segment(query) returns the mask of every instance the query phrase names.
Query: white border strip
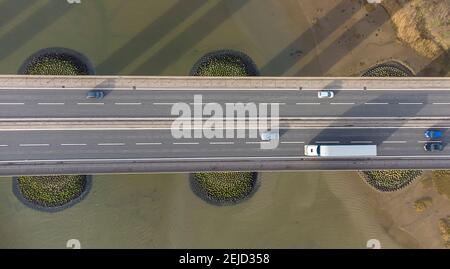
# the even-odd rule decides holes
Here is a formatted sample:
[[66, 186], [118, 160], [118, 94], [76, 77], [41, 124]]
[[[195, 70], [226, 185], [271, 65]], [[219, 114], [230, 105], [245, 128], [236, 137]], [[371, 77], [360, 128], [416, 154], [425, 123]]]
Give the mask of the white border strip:
[[169, 158], [171, 157], [163, 158], [149, 158], [109, 159], [108, 158], [102, 159], [87, 159], [45, 160], [20, 160], [0, 161], [0, 163], [6, 164], [15, 163], [33, 163], [66, 162], [66, 163], [73, 162], [109, 162], [132, 161], [179, 161], [202, 160], [208, 161], [209, 160], [221, 161], [222, 160], [247, 160], [251, 159], [260, 160], [281, 159], [314, 160], [318, 161], [321, 160], [332, 160], [336, 161], [359, 160], [369, 161], [371, 160], [375, 161], [381, 159], [406, 159], [410, 158], [414, 159], [421, 158], [430, 158], [437, 159], [441, 158], [445, 159], [449, 159], [450, 155], [414, 155], [412, 156], [379, 156], [367, 158], [368, 157], [354, 158], [339, 158], [316, 157], [294, 156], [252, 156], [232, 157], [228, 156], [220, 157], [179, 157]]

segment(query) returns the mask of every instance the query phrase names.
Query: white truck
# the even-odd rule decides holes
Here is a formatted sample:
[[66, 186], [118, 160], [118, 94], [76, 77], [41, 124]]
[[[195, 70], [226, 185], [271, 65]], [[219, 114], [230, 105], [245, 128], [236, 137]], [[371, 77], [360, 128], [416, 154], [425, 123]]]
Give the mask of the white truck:
[[377, 156], [377, 145], [305, 145], [304, 152], [305, 156], [322, 157], [368, 157]]

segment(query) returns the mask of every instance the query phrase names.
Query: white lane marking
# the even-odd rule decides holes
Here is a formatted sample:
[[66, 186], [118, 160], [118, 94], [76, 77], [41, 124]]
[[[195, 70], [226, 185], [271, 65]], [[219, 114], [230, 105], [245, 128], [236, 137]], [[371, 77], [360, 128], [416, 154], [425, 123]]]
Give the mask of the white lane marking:
[[368, 102], [364, 104], [369, 105], [387, 105], [390, 103], [385, 102], [387, 103], [379, 102], [381, 103], [373, 102]]
[[328, 144], [329, 143], [334, 144], [338, 144], [341, 142], [339, 141], [317, 141], [314, 143], [321, 144]]
[[[237, 157], [224, 156], [222, 157], [179, 157], [157, 158], [139, 158], [117, 159], [87, 159], [66, 159], [62, 160], [54, 159], [53, 160], [47, 159], [25, 160], [1, 160], [0, 163], [29, 163], [44, 162], [48, 163], [63, 162], [67, 163], [94, 162], [103, 162], [138, 161], [176, 161], [187, 160], [185, 161], [194, 160], [230, 160], [273, 159], [286, 159], [309, 160], [313, 160], [320, 161], [321, 159], [316, 157], [296, 156], [247, 156]], [[380, 155], [372, 158], [373, 159], [384, 159], [419, 158], [432, 158], [436, 159], [443, 158], [450, 158], [450, 155], [420, 155], [400, 156]], [[350, 158], [350, 160], [358, 160], [362, 158]], [[349, 160], [349, 158], [341, 158], [341, 160]], [[328, 158], [323, 157], [324, 160]]]
[[104, 105], [104, 103], [77, 103], [77, 105]]
[[124, 143], [99, 143], [96, 145], [101, 146], [122, 146], [126, 144]]
[[134, 144], [138, 145], [162, 145], [162, 143], [160, 142], [139, 142]]
[[0, 103], [0, 105], [23, 105], [26, 103]]
[[176, 103], [153, 103], [153, 105], [174, 105], [178, 103]]
[[211, 145], [234, 145], [234, 142], [210, 142]]
[[428, 141], [422, 140], [424, 141], [416, 141], [419, 143], [442, 143], [442, 141], [431, 141], [433, 140]]
[[[158, 131], [165, 130], [172, 130], [172, 127], [160, 127], [156, 128], [150, 127], [113, 127], [109, 128], [99, 127], [91, 127], [85, 128], [83, 127], [65, 128], [44, 127], [40, 128], [14, 128], [2, 129], [0, 126], [0, 132], [14, 132], [37, 131], [103, 131], [107, 130], [114, 131], [122, 131], [133, 130], [137, 131], [152, 130]], [[366, 126], [343, 127], [337, 126], [327, 126], [319, 127], [321, 126], [301, 127], [279, 127], [278, 130], [290, 130], [329, 129], [349, 130], [366, 129], [419, 129], [424, 130], [429, 128], [450, 129], [450, 126], [429, 126], [425, 127], [409, 126], [372, 126], [374, 127]], [[228, 128], [221, 128], [221, 130], [232, 130], [243, 129], [240, 127], [232, 127]], [[185, 128], [188, 130], [200, 130], [204, 128], [191, 127], [193, 128]], [[259, 127], [249, 127], [251, 128], [246, 128], [246, 130], [259, 130]]]
[[450, 105], [450, 103], [433, 103], [433, 105]]
[[116, 102], [115, 105], [141, 105], [143, 104], [139, 102], [137, 103], [124, 103]]
[[[302, 90], [307, 91], [317, 91], [326, 90], [328, 89], [320, 88], [302, 88]], [[336, 89], [339, 91], [343, 90], [348, 91], [357, 91], [364, 90], [364, 88], [348, 88], [344, 89]], [[332, 85], [331, 87], [326, 87], [331, 90], [333, 89]]]
[[[169, 116], [167, 117], [87, 117], [53, 118], [0, 118], [0, 121], [67, 121], [114, 121], [119, 120], [123, 121], [150, 120], [154, 121], [171, 120], [179, 119], [179, 117], [173, 117]], [[390, 117], [312, 117], [306, 116], [302, 117], [284, 116], [281, 118], [288, 120], [360, 120], [365, 119], [372, 120], [376, 119], [381, 120], [387, 119], [388, 120], [450, 120], [450, 116], [441, 116], [443, 117], [438, 116], [426, 117], [427, 116], [409, 117], [394, 116]], [[266, 116], [267, 117], [219, 117], [215, 119], [222, 120], [230, 119], [237, 120], [260, 119], [272, 119]], [[192, 117], [192, 119], [203, 119], [205, 118], [199, 117]]]
[[65, 105], [65, 103], [38, 103], [38, 105]]
[[265, 141], [260, 141], [258, 142], [246, 142], [246, 144], [262, 144], [269, 143], [271, 142]]
[[306, 142], [300, 141], [282, 141], [281, 144], [303, 144]]
[[355, 105], [355, 103], [344, 103], [346, 102], [338, 103], [334, 103], [332, 102], [329, 104], [334, 105]]
[[8, 147], [8, 145], [0, 145], [0, 147]]
[[416, 103], [412, 102], [411, 103], [405, 102], [400, 102], [397, 104], [402, 105], [423, 105], [423, 103], [421, 102], [414, 102]]
[[450, 90], [449, 88], [411, 88], [403, 88], [399, 89], [389, 88], [366, 88], [366, 90], [371, 91], [401, 91], [399, 92], [405, 91], [406, 93], [409, 91], [446, 91]]
[[[267, 88], [263, 87], [259, 88], [258, 87], [252, 88], [212, 88], [207, 86], [202, 88], [184, 88], [164, 87], [160, 88], [156, 87], [136, 87], [135, 89], [131, 87], [123, 88], [125, 87], [116, 87], [118, 88], [110, 87], [102, 87], [103, 90], [120, 90], [133, 91], [137, 90], [146, 91], [191, 91], [195, 92], [202, 91], [278, 91], [299, 91], [299, 88]], [[47, 88], [41, 87], [0, 87], [0, 90], [61, 90], [62, 87]], [[65, 87], [64, 90], [78, 90], [83, 91], [88, 90], [92, 90], [92, 87]], [[177, 80], [177, 77], [168, 77], [168, 79], [173, 80]], [[187, 81], [183, 78], [183, 82]], [[225, 82], [228, 80], [224, 80]]]
[[399, 143], [407, 143], [407, 141], [384, 141], [381, 143], [387, 143], [385, 144], [392, 143], [390, 144]]
[[70, 144], [59, 144], [62, 146], [87, 146], [87, 144], [74, 144], [76, 143], [72, 144], [68, 143]]
[[359, 143], [363, 144], [368, 143], [373, 143], [373, 141], [352, 141], [349, 143]]
[[296, 105], [319, 105], [322, 103], [296, 103]]
[[[199, 161], [203, 160], [207, 161], [216, 160], [220, 161], [223, 160], [269, 160], [271, 159], [276, 160], [280, 160], [284, 159], [289, 160], [293, 159], [296, 160], [311, 160], [320, 161], [321, 159], [316, 157], [296, 156], [272, 156], [274, 157], [266, 156], [247, 156], [237, 157], [224, 156], [220, 157], [178, 157], [156, 158], [140, 158], [118, 159], [83, 159], [47, 160], [43, 159], [29, 160], [14, 160], [0, 161], [0, 163], [43, 163], [41, 162], [49, 163], [62, 162], [66, 163], [70, 163], [103, 162], [118, 162], [125, 161], [129, 162], [138, 161], [192, 161]], [[450, 155], [420, 155], [400, 156], [380, 155], [372, 158], [373, 159], [384, 159], [421, 158], [432, 159], [446, 158], [446, 159], [450, 158]], [[359, 160], [362, 158], [350, 158], [351, 160]], [[340, 160], [348, 160], [348, 158], [343, 158]], [[324, 160], [328, 158], [323, 157]]]
[[18, 146], [23, 147], [42, 147], [51, 146], [48, 144], [21, 144]]
[[197, 145], [200, 143], [198, 142], [175, 142], [172, 144], [177, 145]]

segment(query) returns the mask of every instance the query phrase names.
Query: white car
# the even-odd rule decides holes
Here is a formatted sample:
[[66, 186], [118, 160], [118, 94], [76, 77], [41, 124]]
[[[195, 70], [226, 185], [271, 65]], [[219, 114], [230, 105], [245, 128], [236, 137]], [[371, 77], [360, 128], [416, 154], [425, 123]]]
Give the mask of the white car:
[[265, 141], [278, 140], [279, 138], [279, 132], [276, 132], [272, 131], [270, 132], [265, 132], [261, 133], [261, 140]]
[[318, 98], [333, 98], [334, 96], [334, 92], [330, 90], [322, 90], [318, 92]]

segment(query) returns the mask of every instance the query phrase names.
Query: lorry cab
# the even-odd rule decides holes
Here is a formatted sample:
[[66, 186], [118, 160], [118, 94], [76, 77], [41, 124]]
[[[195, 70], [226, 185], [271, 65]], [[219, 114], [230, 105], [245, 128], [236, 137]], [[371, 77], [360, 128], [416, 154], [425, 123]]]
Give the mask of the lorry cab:
[[306, 145], [304, 148], [304, 152], [305, 156], [319, 156], [320, 154], [320, 147], [317, 145]]

